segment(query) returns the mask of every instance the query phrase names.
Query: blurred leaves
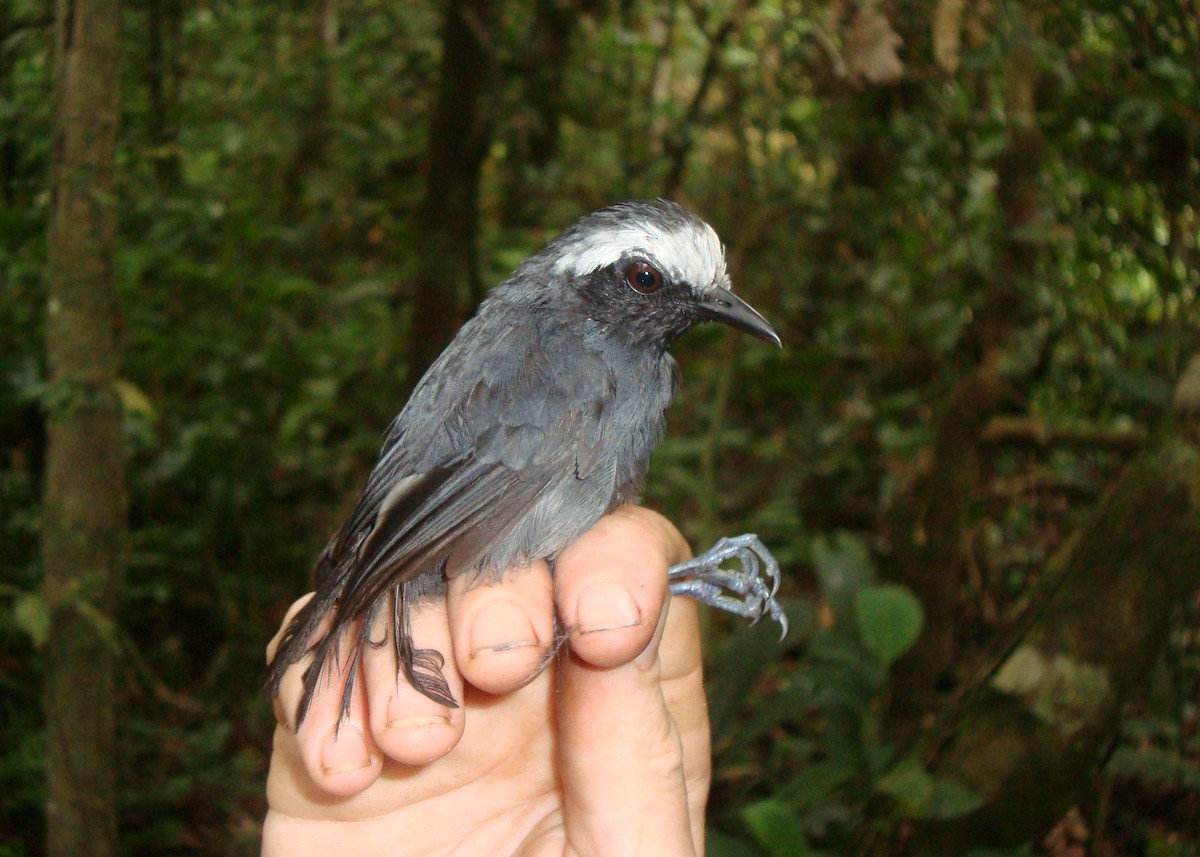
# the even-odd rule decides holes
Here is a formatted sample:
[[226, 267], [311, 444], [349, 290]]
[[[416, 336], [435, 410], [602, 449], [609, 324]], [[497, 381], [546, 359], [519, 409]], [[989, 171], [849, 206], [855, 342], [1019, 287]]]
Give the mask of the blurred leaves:
[[45, 645], [50, 628], [50, 611], [45, 599], [38, 593], [23, 593], [15, 597], [12, 608], [14, 620], [18, 628], [28, 635], [34, 647], [40, 649]]
[[898, 585], [881, 585], [862, 588], [855, 593], [855, 612], [858, 634], [864, 645], [883, 665], [888, 666], [913, 646], [920, 632], [923, 621], [923, 611], [920, 603], [912, 593]]
[[810, 848], [802, 831], [798, 819], [782, 802], [775, 800], [765, 800], [747, 806], [741, 813], [755, 839], [765, 850], [770, 857], [806, 857], [817, 853]]
[[978, 808], [982, 802], [969, 789], [951, 780], [933, 777], [917, 759], [908, 755], [877, 780], [877, 789], [895, 801], [902, 815], [912, 818], [946, 819], [965, 815]]

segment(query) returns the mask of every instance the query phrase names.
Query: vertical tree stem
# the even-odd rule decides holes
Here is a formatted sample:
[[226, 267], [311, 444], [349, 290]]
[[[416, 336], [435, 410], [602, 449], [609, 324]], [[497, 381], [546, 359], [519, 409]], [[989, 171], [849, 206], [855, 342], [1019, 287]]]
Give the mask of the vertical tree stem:
[[120, 114], [121, 14], [118, 0], [57, 0], [56, 11], [57, 120], [52, 162], [48, 244], [49, 299], [46, 332], [48, 372], [56, 394], [49, 420], [42, 531], [45, 594], [51, 609], [44, 698], [47, 728], [48, 855], [114, 855], [117, 850], [116, 757], [116, 653], [104, 621], [112, 612], [120, 582], [126, 515], [123, 484], [124, 454], [120, 404], [115, 392], [119, 360], [114, 252], [117, 218], [115, 188], [115, 149]]

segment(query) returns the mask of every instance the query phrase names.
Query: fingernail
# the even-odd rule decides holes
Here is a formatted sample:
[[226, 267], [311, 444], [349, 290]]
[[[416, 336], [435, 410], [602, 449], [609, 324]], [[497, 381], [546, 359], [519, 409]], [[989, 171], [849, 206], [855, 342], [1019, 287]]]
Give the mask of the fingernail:
[[437, 712], [428, 712], [420, 714], [412, 712], [413, 706], [425, 703], [432, 707], [437, 705], [423, 696], [418, 700], [411, 700], [406, 703], [402, 703], [395, 699], [389, 701], [387, 706], [385, 728], [418, 729], [431, 726], [445, 726], [451, 724], [451, 719], [448, 713], [440, 713], [445, 710], [442, 706], [436, 706], [441, 710]]
[[520, 648], [538, 646], [537, 637], [526, 611], [516, 603], [505, 599], [498, 599], [481, 606], [472, 618], [471, 643], [471, 656]]
[[445, 716], [435, 716], [418, 716], [403, 718], [397, 718], [388, 720], [384, 727], [390, 729], [395, 728], [416, 729], [431, 726], [445, 726], [450, 725], [450, 718]]
[[322, 749], [322, 770], [327, 775], [339, 774], [359, 770], [373, 765], [373, 759], [367, 748], [362, 728], [356, 723], [344, 721], [326, 737]]
[[626, 587], [611, 583], [597, 583], [585, 588], [578, 597], [576, 619], [578, 633], [584, 634], [637, 626], [641, 624], [640, 611]]

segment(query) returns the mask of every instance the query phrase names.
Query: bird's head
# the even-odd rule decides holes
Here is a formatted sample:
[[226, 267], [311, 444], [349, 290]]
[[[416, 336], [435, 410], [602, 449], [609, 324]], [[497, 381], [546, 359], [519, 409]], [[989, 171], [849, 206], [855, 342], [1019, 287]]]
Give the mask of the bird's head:
[[731, 291], [722, 244], [712, 228], [678, 203], [659, 199], [622, 202], [581, 218], [535, 257], [544, 277], [566, 285], [566, 296], [590, 321], [611, 336], [664, 350], [692, 325], [702, 321], [718, 321], [780, 346], [781, 340], [763, 316]]

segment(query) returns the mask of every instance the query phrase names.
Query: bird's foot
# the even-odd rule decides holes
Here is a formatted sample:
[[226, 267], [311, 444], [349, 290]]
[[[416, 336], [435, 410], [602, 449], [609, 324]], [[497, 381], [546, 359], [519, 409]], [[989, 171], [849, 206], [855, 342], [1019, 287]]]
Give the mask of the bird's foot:
[[[667, 573], [672, 594], [692, 597], [708, 605], [750, 619], [752, 624], [757, 622], [764, 614], [779, 622], [782, 630], [781, 639], [787, 634], [788, 626], [786, 616], [775, 596], [780, 585], [780, 572], [778, 563], [755, 534], [747, 534], [735, 537], [719, 539], [708, 552], [671, 567]], [[742, 568], [724, 568], [722, 564], [733, 559], [739, 560]]]

